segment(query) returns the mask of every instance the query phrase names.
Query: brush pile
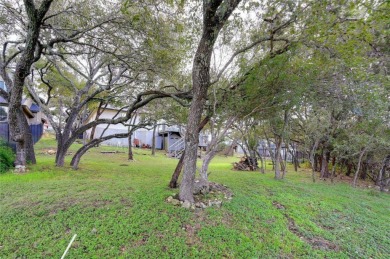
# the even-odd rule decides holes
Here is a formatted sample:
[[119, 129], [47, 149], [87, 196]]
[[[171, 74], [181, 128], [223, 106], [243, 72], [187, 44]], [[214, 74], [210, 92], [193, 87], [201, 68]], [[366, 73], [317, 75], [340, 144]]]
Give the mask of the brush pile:
[[254, 170], [258, 169], [258, 165], [257, 158], [253, 157], [247, 157], [245, 156], [241, 158], [239, 162], [237, 162], [233, 163], [233, 170], [242, 171], [256, 171]]

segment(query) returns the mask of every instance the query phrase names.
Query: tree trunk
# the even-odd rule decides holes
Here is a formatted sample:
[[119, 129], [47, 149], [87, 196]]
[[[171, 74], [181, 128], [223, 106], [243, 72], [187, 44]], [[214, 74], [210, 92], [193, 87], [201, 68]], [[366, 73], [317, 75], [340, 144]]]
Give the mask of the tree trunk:
[[153, 131], [152, 142], [151, 153], [152, 151], [152, 156], [155, 156], [156, 148], [156, 135], [155, 137], [157, 125], [157, 121], [155, 121], [154, 124]]
[[332, 183], [334, 182], [334, 178], [336, 169], [336, 157], [333, 157], [332, 164], [331, 180], [331, 184]]
[[315, 169], [317, 162], [315, 158], [316, 158], [316, 154], [317, 148], [319, 144], [319, 140], [316, 140], [314, 143], [309, 155], [309, 160], [311, 164], [312, 170], [312, 178], [313, 184], [316, 180], [316, 171]]
[[234, 147], [237, 146], [237, 139], [234, 139], [232, 143], [224, 155], [227, 156], [231, 155], [230, 154], [231, 152], [233, 156], [234, 154]]
[[[185, 149], [179, 161], [171, 178], [169, 185], [170, 188], [177, 188], [178, 184], [177, 184], [180, 173], [181, 172], [183, 167], [185, 154]], [[210, 119], [210, 115], [209, 115], [205, 117], [200, 124], [198, 129], [199, 133], [209, 121]]]
[[386, 168], [388, 164], [389, 162], [390, 164], [390, 155], [387, 155], [384, 159], [382, 163], [382, 166], [378, 174], [376, 181], [376, 185], [379, 186], [381, 191], [383, 191], [385, 185], [383, 181], [383, 177], [385, 173]]
[[[24, 171], [27, 157], [31, 158], [31, 162], [35, 162], [35, 156], [33, 148], [33, 144], [27, 121], [22, 110], [22, 99], [25, 79], [29, 75], [32, 64], [38, 60], [41, 54], [38, 47], [37, 49], [41, 25], [45, 15], [50, 7], [52, 0], [44, 0], [37, 10], [32, 2], [33, 1], [25, 1], [24, 4], [28, 18], [25, 45], [21, 53], [20, 59], [17, 61], [13, 75], [13, 79], [12, 84], [8, 85], [10, 89], [8, 98], [9, 108], [9, 128], [11, 137], [17, 144], [17, 155], [15, 165], [19, 167], [19, 171]], [[8, 79], [11, 78], [7, 75], [6, 66], [1, 66], [1, 74]], [[10, 82], [11, 84], [11, 80], [6, 80]]]
[[318, 163], [319, 163], [318, 159], [319, 161], [319, 156], [318, 154], [314, 154], [314, 160], [312, 165], [312, 169], [316, 172], [317, 172], [319, 171], [318, 167], [319, 169]]
[[346, 161], [347, 165], [347, 170], [346, 175], [349, 176], [352, 174], [353, 164], [353, 163], [348, 160]]
[[287, 163], [285, 158], [284, 162], [281, 156], [280, 161], [282, 172], [282, 177], [280, 178], [284, 179], [286, 173], [287, 167]]
[[267, 143], [267, 149], [270, 155], [271, 160], [272, 164], [272, 170], [276, 169], [275, 168], [275, 155], [271, 148], [271, 143], [265, 132], [265, 131], [264, 129], [264, 133]]
[[36, 164], [36, 160], [34, 148], [34, 145], [31, 131], [26, 118], [24, 118], [23, 120], [22, 118], [23, 127], [25, 127], [24, 133], [25, 132], [27, 133], [24, 135], [25, 151], [26, 158], [27, 162], [32, 164]]
[[74, 124], [75, 121], [77, 120], [78, 110], [77, 108], [72, 108], [69, 116], [66, 122], [64, 129], [62, 133], [57, 132], [56, 134], [57, 138], [57, 149], [56, 158], [55, 162], [57, 167], [63, 167], [65, 163], [65, 157], [70, 147], [78, 137], [73, 133], [72, 132], [72, 128]]
[[366, 150], [366, 148], [363, 148], [360, 152], [357, 168], [354, 176], [353, 183], [353, 187], [356, 187], [357, 180], [361, 165], [361, 162]]
[[194, 66], [193, 80], [194, 96], [191, 105], [188, 121], [185, 139], [184, 168], [183, 178], [181, 183], [179, 196], [180, 200], [185, 201], [194, 202], [193, 193], [193, 187], [196, 170], [197, 152], [199, 141], [199, 125], [207, 93], [207, 82], [209, 82], [209, 71], [202, 68], [200, 64], [203, 61], [195, 59]]
[[57, 159], [56, 166], [59, 167], [63, 167], [65, 163], [65, 155], [66, 157], [67, 150], [64, 150], [66, 149], [62, 147], [59, 149], [57, 149]]
[[132, 147], [132, 134], [133, 136], [132, 131], [128, 136], [128, 159], [129, 161], [133, 161], [134, 159], [134, 157]]
[[57, 147], [56, 158], [55, 162], [57, 167], [63, 167], [65, 164], [65, 158], [70, 146], [69, 143], [73, 143], [73, 141], [69, 140], [65, 140], [63, 135], [60, 135], [57, 142]]
[[70, 165], [71, 165], [74, 170], [76, 170], [78, 169], [81, 158], [89, 149], [97, 145], [102, 142], [104, 140], [94, 139], [79, 149], [72, 158]]
[[180, 175], [180, 173], [183, 167], [183, 165], [185, 154], [185, 150], [179, 160], [179, 161], [171, 178], [169, 185], [170, 188], [177, 188], [177, 182]]
[[203, 161], [200, 173], [201, 178], [207, 182], [208, 182], [208, 168], [211, 161], [215, 156], [218, 153], [214, 151], [210, 151], [203, 157]]
[[180, 200], [185, 201], [194, 202], [193, 191], [194, 180], [196, 171], [197, 151], [199, 140], [199, 132], [198, 128], [200, 123], [204, 105], [206, 101], [208, 88], [210, 84], [210, 66], [213, 49], [219, 33], [230, 15], [241, 0], [233, 0], [231, 1], [203, 1], [203, 24], [202, 35], [196, 52], [194, 58], [192, 72], [192, 77], [193, 97], [189, 113], [185, 140], [186, 148], [185, 146], [184, 168], [183, 179], [180, 188], [179, 196]]
[[275, 166], [274, 164], [275, 170], [275, 179], [281, 179], [282, 177], [280, 170], [281, 158], [281, 153], [282, 139], [281, 137], [277, 137], [276, 144], [275, 162]]
[[256, 152], [258, 157], [259, 157], [261, 164], [260, 169], [260, 171], [263, 175], [265, 172], [264, 163], [264, 159], [257, 150]]
[[70, 165], [74, 168], [72, 169], [77, 170], [78, 168], [78, 166], [82, 156], [86, 153], [89, 149], [94, 147], [100, 143], [106, 140], [114, 138], [128, 138], [129, 134], [132, 134], [132, 132], [128, 132], [130, 133], [121, 133], [110, 135], [105, 136], [97, 139], [94, 139], [90, 142], [80, 148], [75, 154], [72, 159]]
[[323, 150], [323, 153], [321, 161], [321, 178], [328, 178], [329, 176], [329, 152], [327, 150]]

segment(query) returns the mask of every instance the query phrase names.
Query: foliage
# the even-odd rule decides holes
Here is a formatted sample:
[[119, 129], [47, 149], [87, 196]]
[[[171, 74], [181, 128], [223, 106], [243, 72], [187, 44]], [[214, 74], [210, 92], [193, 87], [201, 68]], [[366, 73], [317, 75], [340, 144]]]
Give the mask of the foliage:
[[12, 149], [5, 143], [0, 140], [0, 173], [3, 173], [7, 171], [14, 166], [15, 156], [15, 155]]

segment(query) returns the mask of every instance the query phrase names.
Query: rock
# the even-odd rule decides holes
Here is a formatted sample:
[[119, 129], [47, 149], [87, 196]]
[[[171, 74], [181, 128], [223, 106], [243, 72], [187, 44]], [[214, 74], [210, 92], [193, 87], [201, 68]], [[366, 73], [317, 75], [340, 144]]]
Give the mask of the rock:
[[222, 206], [222, 201], [218, 201], [220, 200], [216, 201], [215, 200], [214, 205], [219, 208]]
[[171, 203], [173, 199], [173, 198], [174, 197], [170, 196], [165, 200], [169, 203]]
[[191, 203], [190, 202], [186, 200], [186, 201], [183, 202], [182, 207], [188, 209], [192, 208], [191, 207]]
[[174, 206], [176, 206], [180, 205], [180, 201], [176, 199], [172, 199], [171, 202]]
[[26, 171], [26, 167], [22, 165], [16, 165], [15, 168], [14, 172], [17, 173], [25, 173]]
[[201, 202], [200, 205], [202, 209], [208, 208], [207, 207], [207, 205]]
[[47, 153], [47, 154], [51, 155], [55, 155], [56, 153], [56, 151], [51, 149], [52, 150], [48, 150]]
[[193, 194], [197, 195], [198, 194], [206, 194], [208, 193], [210, 189], [208, 181], [207, 181], [203, 179], [196, 179], [194, 183], [194, 189]]
[[195, 207], [200, 208], [201, 208], [201, 204], [202, 203], [198, 202], [196, 204], [195, 202]]

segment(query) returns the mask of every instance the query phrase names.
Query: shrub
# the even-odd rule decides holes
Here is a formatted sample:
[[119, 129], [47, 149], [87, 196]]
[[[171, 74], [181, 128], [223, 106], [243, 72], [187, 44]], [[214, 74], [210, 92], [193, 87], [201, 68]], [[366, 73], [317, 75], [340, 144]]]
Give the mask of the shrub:
[[0, 173], [3, 173], [7, 171], [14, 166], [15, 156], [15, 155], [12, 149], [4, 143], [2, 142], [0, 142]]

